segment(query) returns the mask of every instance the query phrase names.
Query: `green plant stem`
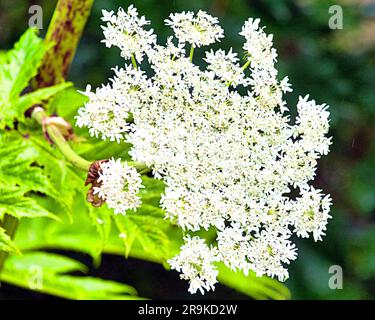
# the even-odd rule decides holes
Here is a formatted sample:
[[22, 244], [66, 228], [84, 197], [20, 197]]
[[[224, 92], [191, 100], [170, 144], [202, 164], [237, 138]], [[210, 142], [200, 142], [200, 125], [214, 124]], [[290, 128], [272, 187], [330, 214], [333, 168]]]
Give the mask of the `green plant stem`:
[[242, 70], [244, 70], [250, 65], [251, 61], [252, 60], [248, 60], [242, 67]]
[[134, 54], [131, 56], [131, 60], [133, 65], [135, 69], [138, 69], [138, 67]]
[[[51, 140], [61, 152], [67, 160], [71, 163], [76, 167], [85, 171], [89, 171], [88, 170], [91, 164], [92, 163], [84, 159], [77, 154], [75, 152], [70, 146], [60, 131], [58, 127], [52, 124], [45, 124], [45, 129], [48, 135]], [[40, 125], [43, 125], [43, 120], [47, 118], [45, 111], [41, 108], [36, 108], [32, 114], [32, 118], [36, 120]]]
[[[64, 137], [59, 128], [52, 123], [50, 125], [43, 120], [48, 118], [48, 117], [43, 108], [35, 108], [32, 113], [31, 117], [35, 120], [42, 126], [44, 126], [49, 138], [56, 146], [68, 161], [76, 167], [85, 171], [88, 171], [90, 166], [92, 162], [86, 160], [80, 156], [71, 148], [69, 143]], [[143, 173], [147, 172], [151, 169], [143, 164], [136, 162], [132, 161], [128, 161], [127, 164], [135, 168], [138, 172]]]
[[91, 164], [92, 163], [84, 159], [75, 153], [74, 151], [56, 126], [52, 125], [51, 125], [46, 128], [48, 135], [68, 161], [74, 165], [76, 167], [85, 171], [88, 171]]
[[127, 161], [126, 163], [130, 166], [135, 168], [140, 174], [143, 174], [151, 171], [152, 169], [144, 164], [132, 161]]
[[193, 45], [191, 45], [189, 58], [191, 62], [193, 61], [194, 49], [195, 49]]
[[[6, 214], [5, 213], [2, 224], [0, 222], [1, 227], [6, 231], [10, 238], [13, 238], [15, 234], [19, 222], [18, 219], [10, 215]], [[0, 251], [0, 274], [4, 266], [5, 261], [10, 253], [4, 251]]]
[[[243, 70], [244, 70], [250, 65], [251, 61], [252, 60], [248, 60], [241, 68]], [[231, 81], [227, 83], [227, 87], [229, 87], [232, 83], [234, 81]]]

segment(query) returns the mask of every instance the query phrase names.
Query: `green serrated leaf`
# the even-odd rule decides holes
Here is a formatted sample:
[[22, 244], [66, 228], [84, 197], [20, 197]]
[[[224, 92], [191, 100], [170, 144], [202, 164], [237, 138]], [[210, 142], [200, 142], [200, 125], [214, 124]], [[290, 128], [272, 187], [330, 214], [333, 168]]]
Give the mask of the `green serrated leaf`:
[[18, 134], [7, 134], [0, 134], [0, 181], [6, 181], [7, 183], [21, 186], [26, 191], [36, 191], [53, 196], [57, 196], [57, 191], [53, 189], [46, 176], [41, 166], [38, 166], [38, 158], [34, 156], [28, 147], [28, 141], [19, 135]]
[[3, 228], [0, 227], [0, 251], [3, 251], [11, 253], [15, 253], [19, 254], [19, 251], [15, 245], [12, 240]]
[[102, 245], [100, 249], [101, 251], [105, 244], [108, 239], [111, 229], [111, 221], [112, 212], [104, 207], [99, 209], [92, 206], [88, 202], [87, 206], [88, 208], [88, 212], [92, 222], [98, 232], [99, 235], [102, 242]]
[[47, 46], [37, 35], [36, 29], [28, 29], [21, 37], [19, 41], [16, 43], [14, 48], [6, 53], [1, 60], [0, 69], [0, 128], [4, 128], [5, 125], [12, 126], [14, 119], [21, 116], [18, 109], [14, 107], [21, 93], [27, 86], [30, 80], [36, 75], [42, 59], [45, 53], [51, 46]]
[[23, 126], [19, 126], [20, 133], [12, 131], [0, 134], [0, 181], [7, 181], [21, 186], [29, 191], [37, 192], [52, 198], [59, 207], [54, 209], [58, 212], [61, 206], [70, 219], [72, 214], [73, 200], [77, 192], [85, 193], [84, 184], [84, 174], [78, 172], [68, 164], [59, 151], [52, 148], [46, 140], [41, 132], [23, 128]]
[[[76, 207], [74, 218], [74, 223], [70, 225], [56, 222], [52, 220], [43, 218], [33, 219], [26, 219], [21, 222], [15, 241], [17, 247], [23, 251], [30, 250], [43, 249], [41, 248], [72, 250], [93, 254], [90, 248], [101, 246], [101, 241], [93, 227], [90, 227], [90, 221], [85, 211]], [[234, 272], [220, 264], [219, 269], [220, 272], [218, 280], [223, 284], [255, 299], [290, 299], [290, 293], [286, 286], [276, 280], [265, 277], [257, 278], [253, 272], [246, 276], [239, 272]], [[143, 248], [136, 240], [131, 247], [129, 254], [131, 257], [157, 263], [161, 263], [165, 262], [163, 257]], [[111, 234], [103, 250], [106, 253], [118, 255], [123, 255], [124, 251], [123, 239], [119, 237], [118, 231], [113, 228]], [[170, 257], [178, 253], [179, 248], [182, 243], [182, 237], [180, 228], [173, 228], [169, 227], [164, 230], [170, 241], [171, 248], [168, 254]], [[102, 208], [96, 208], [96, 210], [102, 210]]]
[[[91, 220], [88, 213], [88, 208], [82, 195], [78, 194], [73, 199], [74, 204], [72, 208], [74, 215], [74, 219], [69, 223], [65, 222], [61, 223], [49, 223], [48, 219], [43, 218], [37, 219], [25, 219], [21, 221], [15, 239], [15, 243], [22, 251], [27, 250], [33, 250], [43, 248], [69, 250], [77, 251], [85, 253], [91, 256], [97, 264], [100, 260], [100, 256], [104, 242]], [[44, 204], [47, 207], [54, 204], [52, 200], [47, 198]], [[123, 247], [121, 243], [120, 244], [123, 252]]]
[[170, 245], [169, 239], [165, 231], [166, 228], [170, 225], [169, 222], [164, 219], [164, 211], [160, 208], [145, 204], [144, 204], [134, 212], [129, 212], [125, 215], [115, 215], [115, 221], [120, 233], [120, 235], [123, 240], [125, 247], [125, 254], [127, 257], [135, 240], [138, 241], [145, 252], [150, 254], [159, 255], [165, 258], [169, 255]]
[[13, 185], [2, 182], [0, 185], [0, 218], [1, 220], [6, 213], [19, 219], [25, 217], [29, 218], [42, 217], [47, 217], [55, 219], [59, 219], [57, 217], [38, 204], [34, 199], [25, 196], [26, 190], [18, 186]]

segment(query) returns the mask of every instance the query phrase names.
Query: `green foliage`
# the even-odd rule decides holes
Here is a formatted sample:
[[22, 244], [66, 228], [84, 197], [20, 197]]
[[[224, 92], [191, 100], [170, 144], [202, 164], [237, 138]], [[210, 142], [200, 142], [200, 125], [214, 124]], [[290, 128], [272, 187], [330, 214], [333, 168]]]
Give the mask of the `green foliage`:
[[168, 221], [164, 219], [165, 213], [159, 206], [161, 193], [164, 191], [164, 184], [160, 181], [144, 176], [142, 180], [145, 188], [141, 189], [140, 193], [142, 204], [135, 212], [130, 212], [126, 216], [116, 215], [114, 219], [118, 228], [121, 233], [121, 237], [125, 246], [125, 255], [128, 256], [131, 248], [136, 240], [145, 252], [145, 253], [155, 257], [157, 260], [162, 261], [172, 256], [170, 239], [167, 234], [173, 226]]
[[35, 91], [19, 97], [18, 101], [13, 104], [12, 109], [18, 110], [18, 112], [23, 112], [27, 110], [27, 108], [35, 104], [37, 104], [45, 100], [47, 100], [59, 92], [71, 86], [73, 84], [69, 83], [62, 83], [57, 85], [39, 89]]
[[0, 156], [2, 160], [0, 163], [0, 181], [6, 182], [10, 186], [14, 185], [21, 186], [24, 192], [29, 192], [31, 191], [43, 193], [52, 197], [58, 198], [58, 192], [50, 183], [36, 155], [30, 147], [28, 138], [25, 138], [18, 134], [8, 133], [0, 134]]
[[64, 83], [59, 85], [38, 90], [29, 94], [21, 95], [23, 91], [28, 85], [30, 80], [35, 77], [44, 55], [51, 46], [45, 45], [41, 39], [37, 37], [35, 29], [28, 29], [16, 44], [14, 48], [1, 56], [0, 63], [0, 128], [4, 128], [5, 126], [12, 127], [15, 120], [23, 120], [25, 111], [32, 105], [43, 101], [49, 98], [58, 92], [66, 88], [70, 84]]
[[13, 253], [17, 253], [19, 252], [17, 248], [14, 246], [13, 242], [9, 236], [10, 235], [6, 234], [4, 229], [0, 227], [0, 251], [10, 252]]
[[132, 287], [124, 284], [93, 277], [70, 275], [72, 273], [82, 273], [87, 271], [86, 266], [74, 260], [61, 255], [43, 252], [29, 252], [21, 256], [12, 256], [7, 259], [4, 269], [1, 275], [2, 280], [15, 285], [64, 298], [71, 299], [87, 300], [120, 299], [125, 300], [138, 298], [136, 290]]
[[115, 221], [117, 226], [121, 233], [120, 235], [124, 241], [125, 249], [125, 255], [128, 256], [131, 248], [135, 240], [138, 240], [146, 254], [147, 253], [165, 258], [168, 257], [169, 251], [169, 240], [164, 230], [169, 224], [164, 218], [164, 213], [161, 209], [151, 206], [143, 205], [133, 213], [129, 213], [125, 216], [121, 215], [115, 215]]
[[[25, 217], [29, 218], [42, 217], [51, 217], [57, 219], [52, 210], [48, 210], [38, 201], [47, 196], [52, 198], [62, 206], [68, 209], [65, 201], [61, 199], [59, 188], [55, 188], [49, 178], [51, 173], [44, 169], [43, 157], [37, 152], [29, 138], [29, 134], [22, 134], [20, 130], [10, 130], [15, 124], [15, 129], [23, 127], [25, 121], [24, 114], [27, 109], [34, 104], [42, 102], [71, 85], [67, 83], [41, 89], [27, 94], [23, 94], [31, 79], [35, 77], [44, 55], [50, 46], [45, 45], [37, 35], [35, 30], [29, 28], [10, 51], [2, 53], [0, 57], [0, 178], [0, 220], [4, 219], [5, 213], [18, 219]], [[0, 240], [0, 247], [8, 250], [13, 246], [10, 237], [6, 235], [3, 228]], [[3, 130], [6, 125], [6, 131]]]
[[277, 280], [266, 277], [258, 277], [252, 272], [247, 276], [241, 273], [232, 271], [226, 267], [221, 263], [219, 266], [219, 276], [218, 278], [221, 283], [234, 289], [244, 294], [260, 300], [270, 299], [279, 300], [285, 300], [291, 298], [291, 294], [289, 290], [282, 284], [277, 281]]
[[3, 183], [0, 190], [0, 218], [2, 219], [6, 213], [19, 219], [23, 217], [31, 218], [40, 217], [54, 217], [53, 214], [46, 210], [33, 199], [25, 196], [26, 190], [22, 188]]

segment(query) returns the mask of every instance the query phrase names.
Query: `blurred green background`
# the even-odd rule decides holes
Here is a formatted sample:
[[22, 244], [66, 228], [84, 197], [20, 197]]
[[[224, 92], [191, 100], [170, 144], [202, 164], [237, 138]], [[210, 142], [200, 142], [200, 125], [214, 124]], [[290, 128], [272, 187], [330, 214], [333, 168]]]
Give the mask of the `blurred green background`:
[[[89, 83], [96, 87], [111, 76], [111, 67], [123, 64], [116, 49], [107, 49], [100, 42], [102, 35], [100, 27], [101, 9], [115, 9], [120, 6], [126, 7], [132, 3], [150, 20], [161, 42], [172, 32], [163, 25], [163, 20], [172, 12], [203, 9], [219, 17], [225, 32], [225, 37], [220, 46], [226, 49], [232, 46], [241, 55], [242, 39], [238, 34], [244, 21], [249, 17], [260, 17], [268, 32], [274, 34], [275, 45], [279, 54], [278, 68], [281, 76], [288, 75], [295, 91], [286, 97], [293, 114], [298, 95], [310, 94], [319, 103], [326, 103], [330, 105], [333, 143], [330, 154], [320, 161], [318, 175], [314, 185], [331, 194], [333, 199], [332, 216], [328, 226], [327, 235], [323, 242], [315, 243], [311, 240], [298, 240], [299, 258], [290, 265], [290, 278], [285, 284], [290, 288], [293, 299], [375, 299], [375, 293], [375, 73], [375, 0], [338, 0], [334, 1], [312, 0], [194, 0], [145, 0], [139, 1], [95, 0], [94, 7], [68, 78], [82, 89]], [[47, 29], [56, 1], [0, 0], [0, 50], [11, 48], [13, 44], [26, 29], [29, 17], [28, 8], [35, 3], [43, 8], [43, 35]], [[342, 5], [344, 15], [343, 30], [331, 30], [328, 25], [330, 5]], [[331, 290], [328, 285], [330, 275], [327, 271], [331, 265], [340, 265], [344, 270], [343, 290]], [[138, 270], [144, 274], [148, 273], [151, 281], [153, 276], [164, 277], [166, 272], [156, 271], [146, 265]], [[103, 263], [111, 273], [111, 261], [104, 258]], [[236, 294], [229, 292], [226, 298], [239, 298]], [[195, 61], [199, 61], [203, 50], [198, 50]], [[174, 287], [173, 281], [178, 281], [176, 274], [169, 287]]]

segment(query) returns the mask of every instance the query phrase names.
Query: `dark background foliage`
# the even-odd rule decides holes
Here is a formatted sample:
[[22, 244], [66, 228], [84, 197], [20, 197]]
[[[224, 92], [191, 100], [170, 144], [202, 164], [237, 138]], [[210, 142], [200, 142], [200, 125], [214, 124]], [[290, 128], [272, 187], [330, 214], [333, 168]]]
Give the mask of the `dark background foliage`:
[[[148, 18], [162, 41], [171, 33], [163, 24], [163, 20], [172, 12], [203, 9], [220, 18], [226, 37], [219, 46], [228, 49], [231, 45], [237, 52], [242, 53], [242, 39], [238, 34], [243, 23], [249, 17], [260, 17], [268, 32], [274, 34], [275, 45], [279, 53], [278, 68], [281, 76], [288, 75], [295, 91], [286, 98], [293, 113], [298, 95], [308, 94], [320, 103], [330, 104], [333, 143], [330, 154], [321, 160], [315, 186], [323, 189], [333, 196], [332, 216], [324, 242], [315, 243], [310, 240], [298, 240], [299, 258], [290, 265], [290, 278], [286, 283], [295, 299], [375, 299], [375, 95], [374, 87], [375, 81], [375, 0], [341, 0], [331, 1], [315, 0], [198, 0], [193, 1], [177, 0], [151, 0], [133, 1], [115, 0], [109, 1], [97, 0], [70, 72], [69, 79], [82, 89], [89, 83], [96, 87], [112, 75], [110, 67], [123, 64], [116, 49], [107, 49], [99, 42], [102, 38], [100, 23], [101, 9], [115, 9], [119, 6], [127, 7], [131, 2]], [[179, 280], [177, 273], [166, 272], [161, 266], [135, 260], [125, 260], [120, 257], [104, 256], [100, 269], [92, 268], [92, 274], [108, 279], [123, 281], [135, 286], [142, 296], [165, 298], [193, 298], [187, 293], [185, 283]], [[49, 23], [56, 1], [46, 0], [0, 0], [0, 50], [10, 48], [27, 27], [29, 17], [28, 8], [34, 4], [41, 5], [44, 13], [43, 36]], [[336, 4], [342, 5], [344, 13], [344, 29], [332, 30], [328, 27], [329, 7]], [[340, 265], [344, 269], [343, 290], [331, 290], [328, 286], [329, 275], [328, 270], [331, 265]], [[4, 285], [0, 292], [0, 298], [40, 298], [45, 296]], [[243, 296], [219, 285], [215, 293], [208, 294], [207, 298], [239, 298]], [[203, 50], [198, 51], [194, 61], [199, 61]], [[81, 260], [90, 263], [88, 257], [80, 256]]]

